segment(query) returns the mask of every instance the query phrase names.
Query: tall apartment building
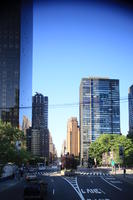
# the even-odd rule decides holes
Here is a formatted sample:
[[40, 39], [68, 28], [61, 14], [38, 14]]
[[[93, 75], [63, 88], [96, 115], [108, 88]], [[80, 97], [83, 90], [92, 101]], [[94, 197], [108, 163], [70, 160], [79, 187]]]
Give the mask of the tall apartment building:
[[133, 134], [133, 85], [131, 85], [128, 92], [128, 103], [129, 107], [128, 105], [129, 109], [129, 133], [132, 134]]
[[47, 96], [43, 96], [43, 95], [39, 93], [35, 93], [37, 94], [33, 96], [32, 101], [32, 127], [35, 128], [43, 128], [47, 129], [48, 127], [48, 98]]
[[[44, 157], [45, 161], [48, 161], [49, 157], [49, 139], [48, 120], [48, 97], [41, 95], [43, 94], [37, 93], [33, 96], [32, 101], [32, 128], [27, 131], [27, 149], [31, 150], [31, 152], [35, 155], [41, 156]], [[31, 144], [31, 148], [30, 146]]]
[[32, 0], [18, 0], [14, 1], [6, 0], [1, 2], [0, 7], [0, 109], [0, 118], [2, 121], [11, 122], [12, 125], [17, 127], [22, 126], [22, 120], [24, 115], [31, 119], [31, 109], [27, 109], [26, 106], [31, 107], [32, 103], [32, 57], [33, 23], [33, 4]]
[[79, 135], [79, 131], [78, 122], [76, 117], [73, 117], [69, 119], [67, 125], [67, 152], [69, 152], [69, 154], [74, 154], [74, 156], [79, 156], [80, 150], [79, 146], [80, 144]]
[[102, 134], [106, 133], [109, 134], [120, 134], [120, 110], [119, 89], [119, 80], [114, 79], [102, 78], [93, 78], [89, 77], [91, 78], [84, 78], [81, 80], [80, 89], [80, 128], [81, 146], [80, 144], [81, 150], [80, 148], [81, 158], [85, 161], [89, 160], [88, 159], [88, 154], [89, 144], [94, 141]]

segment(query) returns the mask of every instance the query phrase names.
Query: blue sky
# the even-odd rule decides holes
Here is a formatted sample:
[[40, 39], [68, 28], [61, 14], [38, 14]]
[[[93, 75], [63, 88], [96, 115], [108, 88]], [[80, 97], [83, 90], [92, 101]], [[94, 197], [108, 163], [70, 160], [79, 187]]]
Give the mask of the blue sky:
[[[123, 98], [123, 97], [127, 98], [129, 86], [133, 84], [133, 15], [122, 8], [117, 7], [93, 4], [92, 3], [86, 4], [39, 4], [35, 4], [34, 9], [34, 21], [33, 44], [33, 94], [37, 91], [49, 97], [49, 129], [52, 134], [54, 142], [59, 153], [60, 153], [63, 140], [66, 138], [67, 128], [67, 119], [75, 115], [79, 120], [79, 109], [78, 105], [68, 106], [52, 106], [52, 105], [72, 103], [79, 103], [79, 88], [80, 82], [82, 77], [97, 76], [120, 79], [120, 97]], [[123, 134], [127, 134], [128, 128], [128, 105], [127, 100], [125, 102], [121, 101], [120, 107], [121, 111], [121, 130]]]

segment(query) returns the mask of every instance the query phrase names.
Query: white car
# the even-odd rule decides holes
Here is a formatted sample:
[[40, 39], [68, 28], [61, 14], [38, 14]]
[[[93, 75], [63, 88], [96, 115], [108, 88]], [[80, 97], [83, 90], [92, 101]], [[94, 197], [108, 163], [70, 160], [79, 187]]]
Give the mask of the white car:
[[39, 163], [37, 164], [38, 166], [38, 170], [41, 171], [45, 170], [46, 169], [46, 165], [45, 167], [44, 163]]
[[54, 165], [50, 168], [54, 169], [58, 169], [57, 165]]
[[28, 181], [37, 179], [37, 175], [34, 173], [27, 173], [26, 177], [24, 178]]

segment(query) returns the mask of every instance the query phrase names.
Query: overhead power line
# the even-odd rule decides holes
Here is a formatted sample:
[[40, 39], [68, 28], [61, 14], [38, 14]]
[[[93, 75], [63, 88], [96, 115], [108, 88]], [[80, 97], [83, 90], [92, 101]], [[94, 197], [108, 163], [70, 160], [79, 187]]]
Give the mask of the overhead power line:
[[[72, 107], [78, 107], [80, 105], [89, 106], [90, 104], [90, 102], [86, 101], [87, 102], [78, 103], [80, 102], [69, 103], [55, 104], [51, 104], [47, 106], [50, 108], [55, 108], [53, 109], [57, 108], [55, 109], [59, 108]], [[110, 100], [106, 99], [108, 100], [106, 102], [104, 98], [103, 102], [101, 99], [100, 101], [97, 100], [93, 100], [93, 103], [92, 104], [96, 105], [92, 107], [95, 108], [97, 108], [99, 105], [100, 102], [102, 107], [107, 107], [112, 105], [113, 104], [108, 104]], [[18, 106], [20, 107], [15, 106], [13, 107], [0, 107], [0, 110], [21, 109], [32, 109], [32, 106]], [[121, 99], [117, 101], [113, 100], [113, 103], [117, 104], [112, 106], [114, 107], [115, 106], [118, 106], [117, 103], [127, 103], [129, 99], [133, 99], [133, 98], [123, 97], [121, 98], [119, 98]], [[41, 105], [37, 105], [34, 107], [38, 108], [36, 107], [41, 107]], [[103, 106], [102, 104], [103, 103]]]

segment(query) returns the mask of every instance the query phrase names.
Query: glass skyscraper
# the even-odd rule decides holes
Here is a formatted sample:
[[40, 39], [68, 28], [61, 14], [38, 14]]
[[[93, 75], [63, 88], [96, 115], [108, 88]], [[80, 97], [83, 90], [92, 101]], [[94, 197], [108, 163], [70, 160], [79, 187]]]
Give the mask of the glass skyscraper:
[[131, 86], [130, 86], [128, 94], [128, 98], [129, 110], [129, 133], [132, 134], [133, 134], [133, 85]]
[[33, 36], [32, 38], [33, 30], [33, 9], [32, 0], [22, 0], [12, 1], [6, 0], [1, 3], [0, 10], [0, 117], [3, 121], [10, 122], [13, 126], [17, 126], [22, 125], [22, 120], [24, 115], [31, 119], [32, 94], [32, 42]]
[[109, 134], [120, 134], [120, 110], [119, 89], [119, 80], [104, 78], [84, 78], [81, 80], [80, 89], [80, 131], [81, 143], [80, 147], [81, 159], [84, 159], [84, 161], [88, 161], [88, 154], [89, 144], [94, 141], [102, 134], [106, 133]]

